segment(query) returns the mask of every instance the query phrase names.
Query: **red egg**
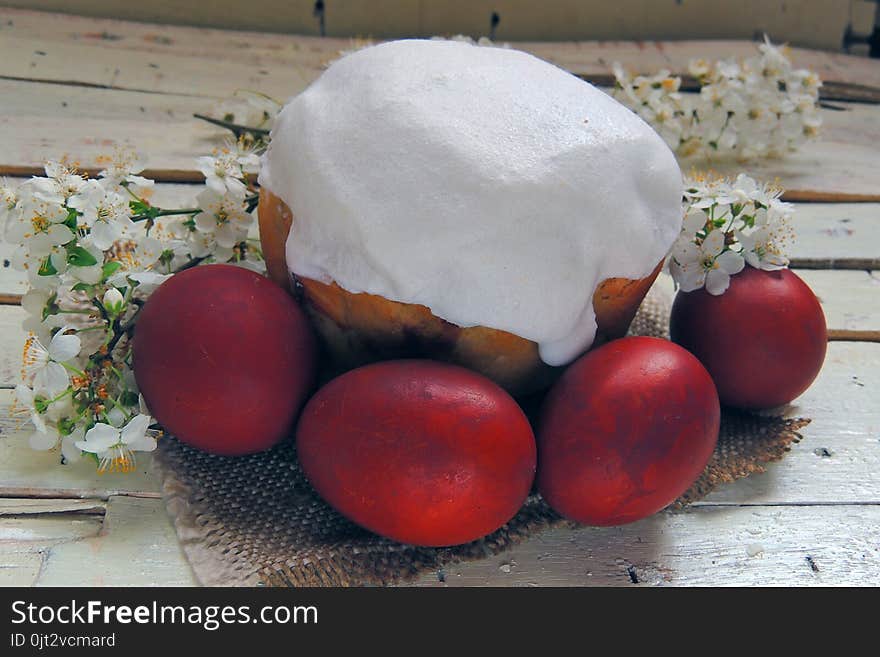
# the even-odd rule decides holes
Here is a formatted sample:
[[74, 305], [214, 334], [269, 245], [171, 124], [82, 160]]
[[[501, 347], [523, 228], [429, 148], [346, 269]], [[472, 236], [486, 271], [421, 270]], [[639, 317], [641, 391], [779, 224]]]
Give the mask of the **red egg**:
[[688, 489], [704, 469], [716, 445], [720, 421], [720, 407], [712, 379], [696, 358], [672, 342], [650, 337], [632, 337], [613, 341], [588, 353], [570, 366], [551, 390], [542, 409], [538, 433], [538, 489], [548, 504], [566, 518], [590, 525], [617, 525], [636, 521], [663, 509]]
[[287, 292], [265, 277], [237, 266], [216, 264], [196, 267], [175, 275], [155, 291], [139, 313], [133, 344], [135, 378], [152, 415], [170, 432], [189, 445], [218, 455], [243, 455], [269, 449], [287, 435], [314, 379], [315, 343], [305, 315]]
[[404, 543], [425, 546], [447, 546], [470, 542], [493, 532], [513, 517], [528, 496], [535, 474], [536, 450], [531, 426], [519, 406], [503, 389], [481, 375], [460, 367], [426, 360], [385, 361], [349, 371], [321, 388], [304, 408], [296, 433], [298, 455], [304, 473], [321, 497], [348, 519], [377, 534]]
[[713, 377], [722, 404], [747, 409], [765, 409], [788, 403], [805, 391], [817, 376], [824, 362], [827, 343], [826, 323], [822, 309], [812, 290], [791, 270], [766, 271], [748, 267], [732, 278], [728, 290], [716, 297], [702, 289], [687, 293], [679, 292], [672, 306], [671, 339], [696, 355]]

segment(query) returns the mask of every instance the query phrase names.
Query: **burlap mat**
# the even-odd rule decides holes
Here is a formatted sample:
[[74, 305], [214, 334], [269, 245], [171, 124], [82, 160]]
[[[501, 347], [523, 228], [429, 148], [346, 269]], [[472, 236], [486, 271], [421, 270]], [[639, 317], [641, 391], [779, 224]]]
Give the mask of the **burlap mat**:
[[[161, 474], [164, 500], [185, 553], [199, 581], [205, 585], [329, 586], [394, 584], [454, 561], [474, 559], [496, 554], [550, 527], [568, 524], [547, 507], [538, 495], [531, 495], [516, 517], [487, 538], [463, 546], [439, 549], [420, 548], [398, 544], [372, 535], [347, 521], [316, 496], [299, 469], [292, 440], [267, 452], [247, 457], [232, 458], [209, 455], [190, 448], [172, 438], [161, 439], [155, 462]], [[724, 410], [718, 446], [701, 478], [672, 506], [677, 508], [706, 496], [714, 487], [764, 470], [764, 464], [780, 459], [801, 436], [796, 432], [810, 420], [751, 415]], [[631, 334], [668, 337], [669, 296], [655, 286], [642, 306], [631, 328]]]

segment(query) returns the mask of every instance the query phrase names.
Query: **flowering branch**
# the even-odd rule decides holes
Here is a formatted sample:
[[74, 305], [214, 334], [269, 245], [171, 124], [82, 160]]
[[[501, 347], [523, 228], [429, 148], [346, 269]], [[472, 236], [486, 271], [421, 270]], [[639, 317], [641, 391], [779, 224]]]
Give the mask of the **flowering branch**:
[[728, 288], [731, 276], [739, 272], [747, 265], [760, 269], [773, 270], [784, 268], [789, 263], [786, 252], [794, 237], [791, 225], [793, 206], [780, 200], [781, 189], [759, 184], [743, 173], [734, 180], [710, 179], [704, 176], [693, 176], [685, 181], [684, 218], [681, 232], [671, 251], [668, 268], [676, 283], [685, 293], [704, 287], [710, 294], [720, 295]]
[[262, 252], [248, 238], [258, 197], [250, 181], [259, 164], [253, 140], [240, 140], [196, 161], [207, 181], [193, 208], [160, 208], [148, 200], [154, 181], [138, 176], [144, 165], [140, 158], [128, 151], [118, 151], [95, 179], [89, 179], [62, 162], [47, 162], [45, 177], [35, 177], [19, 185], [0, 183], [0, 219], [5, 225], [5, 238], [18, 246], [11, 264], [26, 273], [30, 288], [22, 299], [29, 336], [24, 346], [21, 382], [16, 388], [15, 411], [34, 425], [29, 441], [32, 448], [46, 450], [60, 445], [63, 462], [78, 461], [84, 454], [94, 459], [100, 472], [130, 472], [136, 467], [135, 452], [154, 450], [159, 432], [140, 397], [131, 367], [130, 340], [142, 305], [151, 292], [171, 275], [206, 262], [227, 262], [263, 271]]
[[711, 64], [703, 59], [690, 62], [689, 71], [700, 84], [699, 95], [680, 94], [681, 79], [664, 70], [652, 76], [631, 76], [618, 64], [613, 65], [617, 85], [612, 94], [655, 128], [673, 150], [683, 157], [695, 155], [735, 155], [745, 158], [761, 156], [778, 156], [797, 149], [801, 144], [817, 135], [821, 122], [818, 106], [818, 91], [822, 83], [817, 74], [807, 70], [793, 69], [785, 48], [777, 48], [766, 39], [758, 47], [760, 55], [742, 61], [724, 60]]

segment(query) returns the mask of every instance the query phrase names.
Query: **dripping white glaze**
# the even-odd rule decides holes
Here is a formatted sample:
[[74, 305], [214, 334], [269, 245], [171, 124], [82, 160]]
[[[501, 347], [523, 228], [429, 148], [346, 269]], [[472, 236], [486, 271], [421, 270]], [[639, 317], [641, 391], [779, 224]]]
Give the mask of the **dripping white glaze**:
[[504, 330], [539, 343], [541, 359], [554, 366], [568, 363], [592, 345], [597, 327], [591, 299], [599, 283], [611, 277], [638, 279], [648, 275], [669, 250], [681, 227], [682, 176], [671, 151], [647, 124], [602, 91], [552, 65], [520, 51], [443, 41], [403, 40], [362, 49], [335, 62], [310, 87], [287, 104], [278, 117], [260, 173], [260, 183], [289, 204], [295, 219], [286, 247], [288, 269], [300, 276], [338, 284], [344, 289], [427, 306], [433, 314], [462, 327], [480, 325]]

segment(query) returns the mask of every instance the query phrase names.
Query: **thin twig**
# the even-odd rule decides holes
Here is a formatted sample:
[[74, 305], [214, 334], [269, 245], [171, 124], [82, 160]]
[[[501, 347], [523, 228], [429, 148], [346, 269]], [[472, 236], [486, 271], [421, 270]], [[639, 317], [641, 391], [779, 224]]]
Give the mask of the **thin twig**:
[[256, 136], [268, 136], [270, 132], [268, 129], [255, 128], [246, 126], [196, 113], [193, 113], [194, 117], [220, 127], [226, 128], [234, 133], [236, 137], [240, 137], [244, 134], [250, 134]]

